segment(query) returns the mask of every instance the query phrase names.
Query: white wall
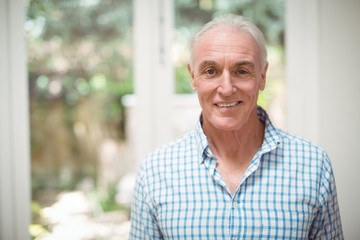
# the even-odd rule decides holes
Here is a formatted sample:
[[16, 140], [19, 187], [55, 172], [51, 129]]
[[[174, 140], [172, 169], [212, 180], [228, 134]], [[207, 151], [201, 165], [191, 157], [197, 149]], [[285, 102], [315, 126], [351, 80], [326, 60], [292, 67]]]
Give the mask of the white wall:
[[134, 147], [136, 161], [140, 162], [144, 157], [147, 154], [156, 147], [170, 140], [171, 138], [171, 125], [168, 119], [171, 112], [172, 102], [171, 102], [174, 89], [173, 84], [172, 54], [171, 50], [172, 43], [173, 13], [174, 15], [172, 1], [164, 0], [134, 0], [133, 8], [134, 48], [134, 78], [137, 107], [134, 111], [136, 122], [131, 124], [135, 124], [134, 132], [136, 140]]
[[288, 91], [288, 125], [290, 130], [309, 138], [320, 144], [329, 154], [332, 160], [338, 189], [338, 196], [344, 231], [346, 239], [359, 239], [360, 233], [359, 221], [360, 217], [360, 176], [359, 172], [360, 166], [360, 77], [359, 73], [360, 67], [360, 1], [354, 0], [293, 0], [287, 2], [287, 69]]
[[320, 114], [322, 127], [320, 129], [321, 142], [328, 151], [333, 160], [337, 181], [339, 198], [343, 219], [343, 223], [347, 239], [359, 239], [360, 233], [359, 221], [360, 217], [360, 121], [360, 73], [359, 75], [360, 67], [360, 1], [349, 1], [321, 0], [321, 7], [320, 20], [321, 30], [320, 49], [321, 57], [320, 70], [321, 74], [320, 83], [322, 90], [320, 94]]

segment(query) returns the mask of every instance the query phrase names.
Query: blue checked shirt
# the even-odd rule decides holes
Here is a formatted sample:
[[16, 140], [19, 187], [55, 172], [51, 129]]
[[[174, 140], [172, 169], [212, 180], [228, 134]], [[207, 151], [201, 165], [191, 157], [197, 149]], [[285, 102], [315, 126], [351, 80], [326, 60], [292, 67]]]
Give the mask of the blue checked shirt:
[[331, 164], [327, 155], [321, 148], [308, 141], [275, 128], [272, 124], [264, 110], [258, 108], [259, 119], [265, 124], [265, 137], [261, 147], [253, 158], [235, 194], [231, 194], [216, 167], [216, 157], [211, 153], [207, 139], [202, 130], [200, 120], [195, 130], [174, 142], [158, 149], [146, 158], [139, 172], [135, 189], [131, 212], [131, 226], [130, 239], [210, 239], [214, 240], [227, 239], [343, 239], [342, 229], [337, 199], [335, 182]]

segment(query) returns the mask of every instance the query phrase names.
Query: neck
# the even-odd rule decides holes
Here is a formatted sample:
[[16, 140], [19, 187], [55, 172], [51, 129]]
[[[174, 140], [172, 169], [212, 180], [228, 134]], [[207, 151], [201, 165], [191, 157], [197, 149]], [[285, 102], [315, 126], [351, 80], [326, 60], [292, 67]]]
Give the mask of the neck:
[[203, 128], [206, 136], [207, 136], [211, 150], [215, 156], [221, 159], [231, 159], [234, 161], [248, 161], [248, 159], [253, 157], [257, 151], [261, 146], [263, 142], [264, 134], [264, 125], [260, 121], [255, 112], [255, 116], [252, 117], [253, 120], [247, 122], [245, 125], [238, 129], [229, 131], [225, 131], [221, 129], [217, 129], [210, 123], [206, 121], [203, 122]]

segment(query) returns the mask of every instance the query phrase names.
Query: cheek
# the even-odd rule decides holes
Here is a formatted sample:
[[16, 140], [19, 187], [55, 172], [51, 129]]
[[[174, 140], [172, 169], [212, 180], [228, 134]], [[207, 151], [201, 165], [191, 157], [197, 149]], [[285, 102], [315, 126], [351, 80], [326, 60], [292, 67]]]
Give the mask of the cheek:
[[205, 107], [211, 105], [216, 94], [216, 90], [214, 90], [214, 88], [205, 84], [198, 84], [196, 90], [200, 104], [203, 108], [207, 108]]
[[258, 82], [254, 81], [247, 81], [249, 82], [245, 82], [240, 85], [239, 85], [238, 89], [242, 91], [244, 94], [252, 96], [255, 95], [257, 95], [259, 91], [259, 86]]
[[208, 95], [215, 91], [216, 91], [217, 86], [216, 85], [210, 81], [208, 81], [200, 79], [195, 79], [192, 85], [194, 86], [198, 94], [203, 95]]

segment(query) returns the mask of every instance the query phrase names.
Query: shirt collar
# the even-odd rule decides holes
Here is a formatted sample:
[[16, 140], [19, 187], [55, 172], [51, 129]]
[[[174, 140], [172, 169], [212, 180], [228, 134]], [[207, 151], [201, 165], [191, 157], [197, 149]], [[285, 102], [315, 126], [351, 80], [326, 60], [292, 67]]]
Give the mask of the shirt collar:
[[199, 157], [199, 163], [202, 163], [206, 157], [206, 156], [211, 157], [211, 155], [212, 155], [210, 150], [208, 141], [206, 136], [204, 133], [202, 126], [202, 115], [200, 115], [199, 120], [197, 123], [195, 130], [195, 137], [197, 145]]
[[[264, 140], [262, 145], [257, 154], [263, 154], [271, 151], [276, 148], [279, 143], [279, 136], [277, 128], [273, 125], [268, 115], [264, 109], [259, 106], [257, 108], [257, 114], [260, 121], [265, 125], [265, 129]], [[197, 145], [199, 157], [199, 163], [202, 163], [206, 157], [213, 157], [213, 153], [212, 155], [207, 138], [202, 128], [202, 117], [201, 115], [195, 129], [195, 137]]]

